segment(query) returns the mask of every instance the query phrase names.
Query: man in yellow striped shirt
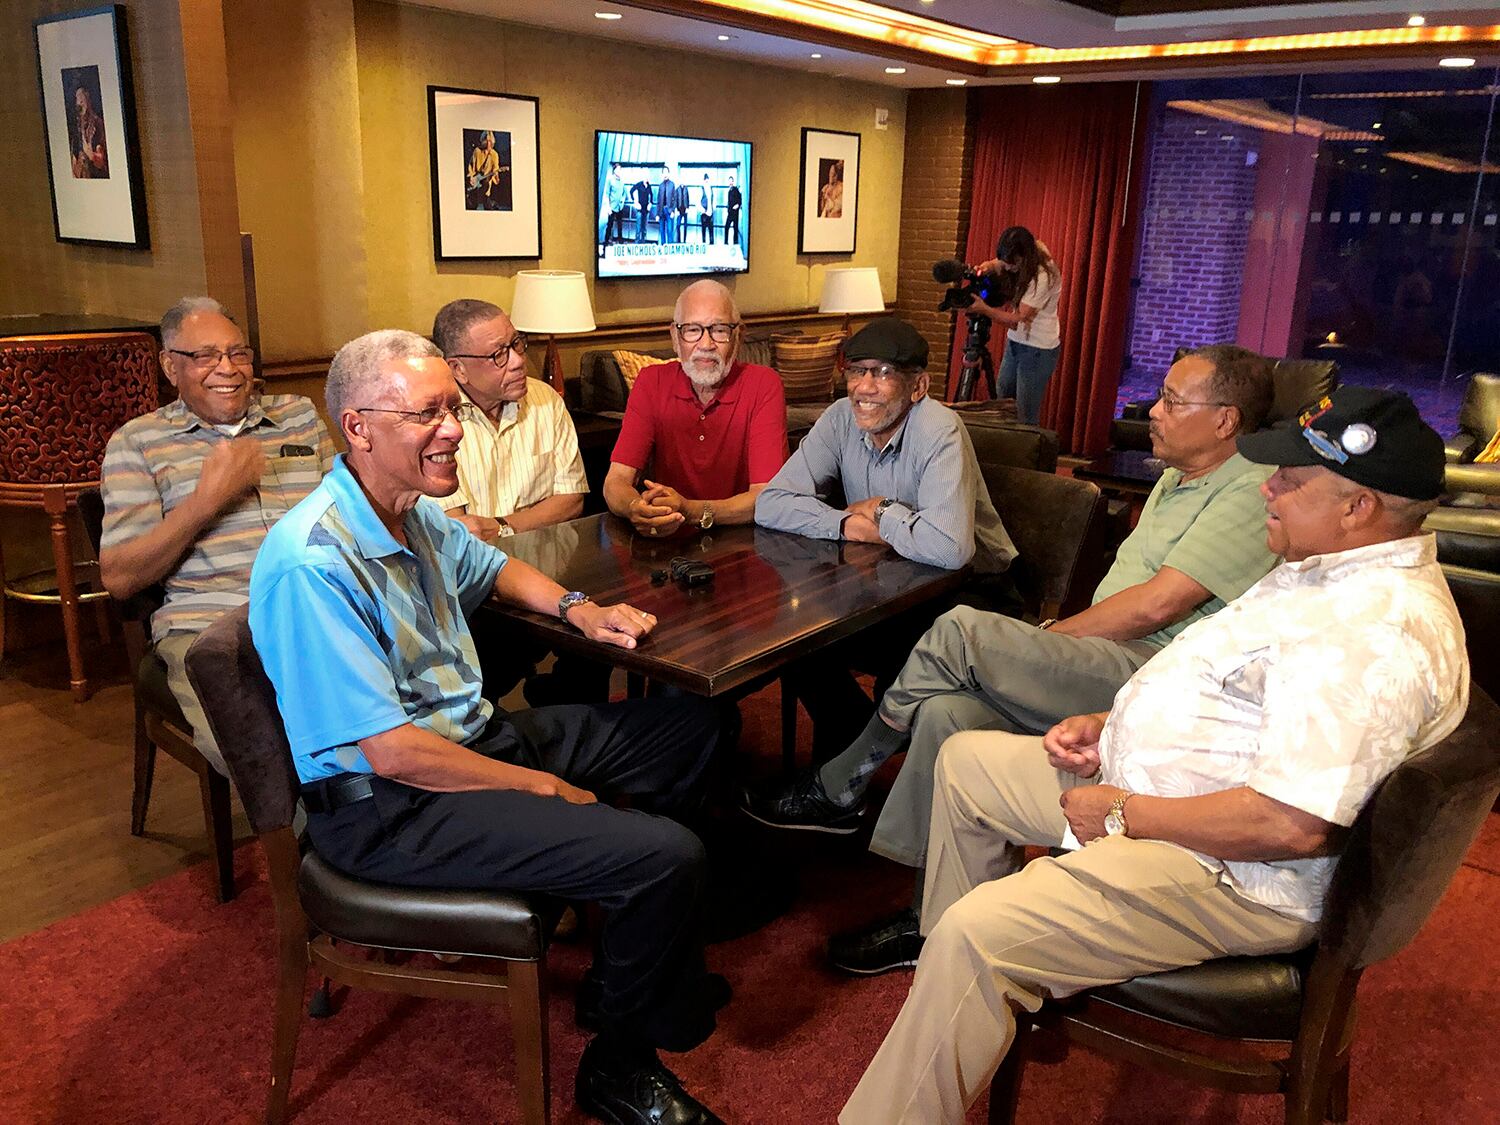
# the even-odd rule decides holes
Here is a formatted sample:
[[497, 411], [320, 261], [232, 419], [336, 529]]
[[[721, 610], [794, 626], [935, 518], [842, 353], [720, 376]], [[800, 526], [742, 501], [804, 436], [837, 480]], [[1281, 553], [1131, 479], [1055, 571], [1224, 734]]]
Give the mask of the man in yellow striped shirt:
[[100, 562], [102, 582], [113, 596], [123, 599], [160, 583], [166, 598], [151, 620], [152, 640], [168, 671], [168, 684], [192, 727], [197, 748], [223, 774], [224, 765], [185, 671], [185, 654], [197, 633], [226, 611], [247, 603], [251, 566], [269, 527], [316, 487], [333, 462], [334, 446], [311, 401], [298, 395], [258, 396], [253, 386], [253, 354], [239, 328], [219, 303], [204, 296], [178, 301], [161, 319], [161, 365], [180, 398], [123, 426], [109, 440], [102, 469], [101, 489], [105, 510]]

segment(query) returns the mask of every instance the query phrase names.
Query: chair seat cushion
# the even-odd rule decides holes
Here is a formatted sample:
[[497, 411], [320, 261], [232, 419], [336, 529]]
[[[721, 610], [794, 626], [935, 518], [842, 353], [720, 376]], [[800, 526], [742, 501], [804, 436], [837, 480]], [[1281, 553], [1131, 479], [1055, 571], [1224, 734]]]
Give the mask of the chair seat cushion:
[[562, 906], [553, 899], [489, 890], [463, 890], [404, 887], [364, 881], [341, 873], [310, 850], [304, 856], [299, 873], [299, 889], [303, 909], [314, 926], [334, 938], [365, 945], [391, 949], [486, 956], [522, 961], [539, 960]]
[[180, 707], [168, 684], [168, 673], [164, 662], [154, 649], [148, 649], [142, 658], [137, 671], [135, 688], [138, 695], [147, 708], [184, 732], [189, 732], [191, 728], [181, 711]]
[[1290, 1040], [1295, 1037], [1301, 1013], [1304, 978], [1312, 950], [1272, 957], [1231, 957], [1209, 961], [1200, 965], [1148, 975], [1091, 991], [1087, 996], [1123, 1009], [1197, 1031], [1222, 1037], [1261, 1040]]

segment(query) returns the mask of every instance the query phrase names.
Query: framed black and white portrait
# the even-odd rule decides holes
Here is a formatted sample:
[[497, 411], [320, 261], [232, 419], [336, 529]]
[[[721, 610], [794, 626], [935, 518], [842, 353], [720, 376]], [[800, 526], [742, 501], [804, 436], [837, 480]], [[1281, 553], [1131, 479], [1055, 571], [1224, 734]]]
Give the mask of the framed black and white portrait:
[[803, 127], [802, 131], [798, 254], [836, 253], [847, 254], [855, 251], [861, 134]]
[[115, 5], [39, 19], [33, 23], [55, 232], [58, 241], [138, 248], [149, 247], [141, 156], [137, 136], [129, 52], [124, 7]]
[[538, 121], [537, 97], [431, 86], [427, 87], [435, 254], [437, 260], [540, 258], [541, 252]]

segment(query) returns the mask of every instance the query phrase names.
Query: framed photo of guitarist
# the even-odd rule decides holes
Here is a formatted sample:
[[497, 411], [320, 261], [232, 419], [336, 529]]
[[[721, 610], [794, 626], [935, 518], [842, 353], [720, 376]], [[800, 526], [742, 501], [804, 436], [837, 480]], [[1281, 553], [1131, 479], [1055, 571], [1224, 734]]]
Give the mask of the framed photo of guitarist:
[[435, 259], [533, 259], [541, 256], [538, 114], [538, 99], [532, 96], [427, 86]]

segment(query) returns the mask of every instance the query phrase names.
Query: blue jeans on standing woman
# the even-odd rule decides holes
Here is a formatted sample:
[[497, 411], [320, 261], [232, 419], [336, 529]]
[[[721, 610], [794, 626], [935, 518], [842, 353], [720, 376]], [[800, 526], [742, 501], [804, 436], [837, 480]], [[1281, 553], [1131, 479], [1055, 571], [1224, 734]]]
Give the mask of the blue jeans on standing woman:
[[999, 398], [1016, 398], [1018, 421], [1038, 425], [1042, 401], [1047, 383], [1056, 367], [1061, 346], [1044, 349], [1007, 339], [997, 380]]

